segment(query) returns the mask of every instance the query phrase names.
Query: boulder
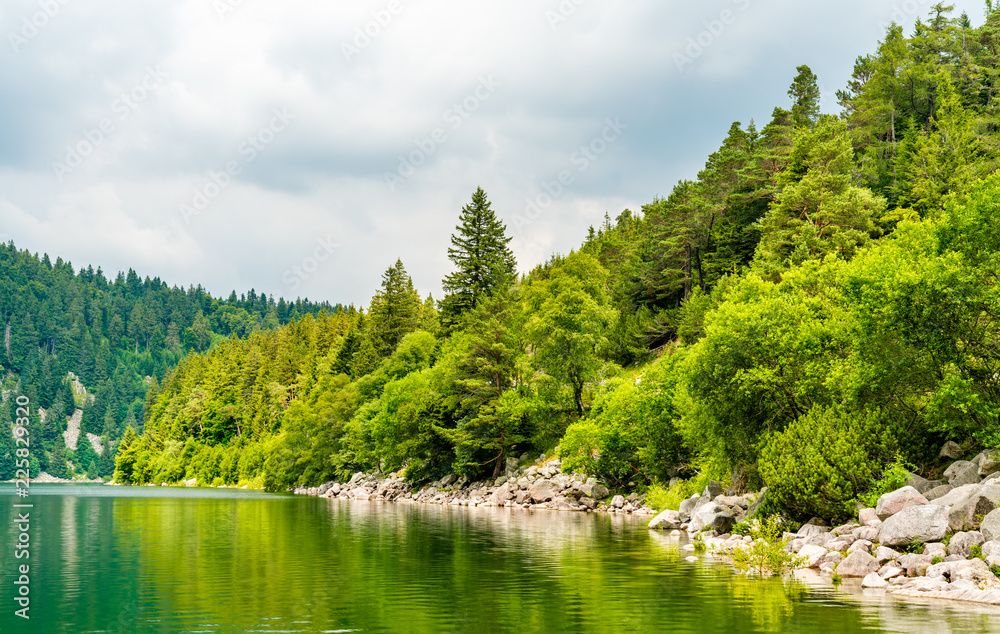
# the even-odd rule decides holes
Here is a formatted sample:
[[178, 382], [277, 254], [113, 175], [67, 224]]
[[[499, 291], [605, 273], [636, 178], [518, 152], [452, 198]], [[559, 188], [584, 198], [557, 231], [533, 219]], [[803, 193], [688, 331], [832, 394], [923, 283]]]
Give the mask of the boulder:
[[679, 529], [682, 523], [680, 513], [673, 510], [665, 510], [653, 518], [648, 525], [648, 529], [672, 530]]
[[837, 568], [837, 573], [843, 577], [865, 577], [871, 573], [877, 572], [880, 568], [878, 561], [868, 553], [861, 551], [857, 551], [850, 554], [841, 562]]
[[904, 486], [908, 486], [912, 487], [922, 494], [934, 487], [928, 480], [914, 473], [910, 472], [908, 477], [904, 483]]
[[[1000, 557], [1000, 542], [994, 541], [987, 541], [981, 545], [983, 556], [986, 557], [995, 556]], [[985, 534], [984, 537], [985, 540]]]
[[[695, 493], [693, 496], [682, 501], [679, 507], [679, 511], [683, 517], [684, 516], [690, 517], [694, 511], [701, 496]], [[594, 497], [597, 498], [596, 494]]]
[[991, 589], [1000, 584], [1000, 580], [992, 573], [988, 564], [980, 559], [970, 559], [972, 560], [957, 561], [952, 564], [950, 579], [953, 582], [963, 580], [968, 580], [974, 582], [979, 588], [986, 589]]
[[441, 481], [441, 487], [449, 486], [453, 484], [458, 481], [458, 476], [454, 474], [449, 475], [444, 477]]
[[906, 554], [898, 558], [897, 562], [900, 568], [904, 569], [908, 577], [922, 576], [932, 564], [932, 557], [926, 555], [916, 554]]
[[947, 553], [950, 555], [959, 555], [965, 558], [971, 557], [971, 547], [975, 545], [981, 546], [985, 541], [984, 536], [978, 531], [972, 531], [970, 532], [960, 532], [953, 535], [947, 547]]
[[723, 495], [724, 490], [719, 482], [713, 480], [708, 483], [701, 497], [706, 497], [710, 500], [714, 500], [717, 496]]
[[551, 481], [542, 479], [544, 480], [536, 480], [529, 489], [529, 493], [532, 500], [537, 503], [547, 502], [553, 499], [559, 493], [559, 487]]
[[[531, 494], [529, 490], [523, 489], [522, 490], [518, 490], [515, 496], [515, 502], [520, 505], [527, 503], [531, 501]], [[588, 498], [581, 498], [584, 499], [590, 499]]]
[[598, 484], [593, 485], [593, 489], [591, 497], [598, 500], [606, 498], [610, 492], [605, 486]]
[[611, 508], [622, 509], [625, 505], [625, 498], [620, 495], [616, 495], [612, 500], [610, 504]]
[[862, 588], [884, 588], [888, 586], [888, 583], [876, 572], [872, 572], [865, 576], [862, 582]]
[[936, 487], [925, 493], [924, 496], [929, 502], [934, 501], [950, 493], [955, 488], [947, 484], [943, 484]]
[[939, 459], [944, 460], [957, 460], [962, 457], [963, 452], [960, 446], [956, 443], [952, 441], [947, 441], [942, 447], [939, 453]]
[[813, 568], [818, 568], [821, 563], [824, 563], [824, 559], [829, 552], [826, 548], [820, 546], [806, 545], [798, 553], [798, 555], [805, 558], [806, 560], [802, 567]]
[[941, 557], [942, 559], [947, 556], [947, 548], [942, 542], [932, 542], [924, 545], [923, 554], [932, 557]]
[[858, 551], [870, 554], [871, 549], [873, 545], [872, 543], [866, 540], [857, 540], [852, 544], [848, 550], [848, 553], [851, 554]]
[[689, 527], [689, 532], [697, 532], [705, 528], [713, 530], [718, 534], [725, 534], [731, 531], [736, 522], [735, 518], [728, 508], [712, 503], [702, 507], [695, 512]]
[[950, 466], [946, 470], [944, 475], [949, 484], [957, 487], [962, 485], [979, 483], [982, 478], [978, 475], [979, 467], [974, 463], [970, 461], [956, 461]]
[[874, 554], [875, 558], [882, 564], [895, 560], [900, 556], [900, 553], [888, 547], [880, 546], [876, 550]]
[[881, 522], [874, 508], [864, 508], [859, 511], [859, 521], [862, 526], [872, 526], [877, 527]]
[[734, 509], [739, 509], [746, 510], [748, 507], [748, 502], [743, 496], [719, 496], [714, 501], [718, 504], [726, 506]]
[[858, 529], [853, 535], [858, 539], [864, 539], [873, 542], [878, 540], [878, 530], [877, 526], [868, 526]]
[[985, 451], [981, 454], [982, 458], [979, 464], [979, 475], [984, 477], [989, 476], [1000, 471], [1000, 450], [995, 449], [991, 449]]
[[844, 556], [841, 552], [830, 552], [823, 558], [822, 564], [837, 565], [844, 560]]
[[978, 529], [983, 518], [1000, 505], [1000, 484], [983, 484], [973, 488], [968, 496], [962, 501], [952, 506], [949, 515], [949, 523], [952, 530], [957, 531]]
[[948, 531], [948, 509], [941, 506], [926, 504], [909, 507], [890, 517], [882, 523], [878, 529], [879, 541], [881, 545], [891, 547], [911, 544], [918, 541], [922, 543], [937, 541], [943, 539]]
[[757, 496], [756, 500], [748, 507], [747, 514], [747, 518], [753, 519], [752, 518], [756, 517], [762, 504], [768, 499], [768, 491], [767, 487], [763, 487]]
[[880, 497], [876, 506], [876, 514], [879, 519], [884, 521], [893, 515], [906, 508], [919, 505], [924, 505], [928, 503], [925, 497], [916, 489], [911, 486], [905, 486], [897, 490], [887, 493]]
[[506, 502], [514, 498], [514, 493], [512, 492], [510, 483], [505, 483], [495, 490], [490, 499], [493, 502], [499, 506], [501, 506]]
[[[591, 510], [595, 509], [599, 503], [594, 499], [590, 497], [584, 496], [579, 499], [580, 504]], [[681, 528], [679, 524], [677, 528]]]
[[830, 529], [823, 519], [814, 517], [801, 527], [797, 533], [798, 536], [805, 537], [827, 533]]
[[1000, 509], [995, 509], [985, 516], [980, 526], [979, 530], [987, 542], [1000, 541]]

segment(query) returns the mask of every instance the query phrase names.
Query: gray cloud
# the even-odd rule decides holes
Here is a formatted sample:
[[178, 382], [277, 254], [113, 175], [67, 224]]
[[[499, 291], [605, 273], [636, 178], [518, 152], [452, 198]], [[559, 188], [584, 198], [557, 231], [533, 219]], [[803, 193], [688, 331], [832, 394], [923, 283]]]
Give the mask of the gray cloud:
[[[21, 46], [0, 47], [0, 117], [0, 233], [23, 247], [110, 270], [129, 268], [182, 285], [203, 283], [215, 294], [247, 290], [366, 304], [384, 269], [401, 256], [422, 292], [439, 294], [439, 280], [450, 270], [445, 252], [460, 209], [477, 185], [485, 188], [515, 237], [513, 245], [523, 270], [578, 245], [589, 225], [667, 194], [678, 179], [693, 177], [735, 120], [765, 124], [774, 106], [787, 104], [785, 92], [798, 64], [811, 64], [828, 96], [849, 78], [855, 56], [872, 51], [891, 17], [911, 22], [932, 4], [913, 0], [814, 4], [777, 0], [658, 1], [562, 0], [462, 3], [451, 0], [373, 0], [345, 5], [307, 0], [231, 2], [233, 9], [220, 16], [213, 1], [63, 0], [58, 13]], [[78, 165], [58, 179], [53, 168], [107, 119], [114, 127]], [[15, 0], [1, 9], [0, 30], [8, 39], [40, 10], [38, 2]], [[579, 149], [599, 139], [610, 118], [629, 126], [580, 170]], [[150, 68], [166, 76], [123, 116], [120, 99], [146, 82]], [[549, 191], [563, 170], [573, 179], [532, 219], [528, 203]], [[264, 134], [277, 108], [295, 116], [282, 130]], [[181, 212], [200, 192], [214, 194], [195, 216]], [[957, 5], [981, 21], [981, 5], [968, 0]], [[234, 163], [239, 170], [221, 186], [213, 179]], [[319, 241], [338, 244], [312, 265]], [[246, 150], [254, 138], [260, 143], [251, 161]], [[493, 92], [476, 91], [485, 78]]]

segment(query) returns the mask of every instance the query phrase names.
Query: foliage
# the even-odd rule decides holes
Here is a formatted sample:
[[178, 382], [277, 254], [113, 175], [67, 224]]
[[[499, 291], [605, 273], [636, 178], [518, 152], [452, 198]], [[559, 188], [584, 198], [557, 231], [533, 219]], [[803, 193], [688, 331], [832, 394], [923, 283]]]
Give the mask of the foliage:
[[895, 459], [885, 467], [881, 477], [875, 482], [870, 490], [859, 498], [866, 507], [873, 508], [877, 505], [878, 499], [883, 495], [903, 487], [913, 472], [917, 470], [916, 466], [905, 460], [902, 455], [897, 454]]
[[805, 558], [784, 549], [790, 539], [782, 537], [785, 525], [783, 520], [777, 516], [771, 516], [763, 520], [754, 519], [749, 527], [748, 534], [755, 540], [745, 547], [734, 549], [730, 556], [737, 570], [745, 574], [752, 574], [764, 577], [785, 574], [804, 563]]

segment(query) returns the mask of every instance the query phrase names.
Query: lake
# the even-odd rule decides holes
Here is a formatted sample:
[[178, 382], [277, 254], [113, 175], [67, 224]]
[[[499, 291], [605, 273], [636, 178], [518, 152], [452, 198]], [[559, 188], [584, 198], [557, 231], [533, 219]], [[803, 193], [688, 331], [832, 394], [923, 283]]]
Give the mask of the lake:
[[[2, 587], [0, 594], [0, 632], [62, 633], [143, 632], [900, 632], [1000, 632], [1000, 610], [960, 604], [902, 602], [873, 592], [808, 585], [797, 581], [745, 579], [707, 557], [689, 563], [676, 540], [646, 530], [645, 520], [607, 515], [344, 501], [233, 490], [33, 484], [30, 491], [29, 560], [15, 560], [17, 504], [12, 485], [0, 486]], [[30, 561], [30, 622], [17, 617], [17, 564]]]

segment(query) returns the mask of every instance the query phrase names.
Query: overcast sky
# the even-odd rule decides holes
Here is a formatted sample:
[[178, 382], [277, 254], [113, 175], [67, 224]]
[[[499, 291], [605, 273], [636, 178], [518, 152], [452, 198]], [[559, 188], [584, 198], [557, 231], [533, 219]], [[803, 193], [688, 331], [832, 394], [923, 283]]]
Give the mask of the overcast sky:
[[[834, 92], [845, 85], [856, 57], [873, 51], [891, 18], [910, 26], [934, 3], [914, 0], [848, 0], [832, 3], [779, 0], [502, 0], [367, 0], [343, 3], [314, 0], [5, 0], [0, 15], [0, 239], [29, 250], [114, 272], [129, 269], [182, 286], [201, 283], [215, 295], [247, 291], [366, 305], [384, 270], [401, 258], [421, 292], [440, 298], [440, 279], [451, 270], [446, 251], [461, 208], [481, 185], [508, 226], [521, 271], [580, 245], [588, 226], [666, 195], [679, 179], [693, 178], [735, 120], [765, 124], [774, 106], [788, 106], [786, 91], [799, 64], [809, 64], [821, 79], [824, 111], [836, 112]], [[983, 2], [955, 0], [977, 26], [983, 21]]]

